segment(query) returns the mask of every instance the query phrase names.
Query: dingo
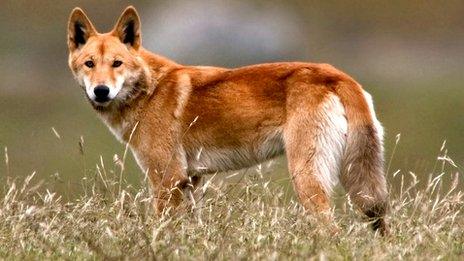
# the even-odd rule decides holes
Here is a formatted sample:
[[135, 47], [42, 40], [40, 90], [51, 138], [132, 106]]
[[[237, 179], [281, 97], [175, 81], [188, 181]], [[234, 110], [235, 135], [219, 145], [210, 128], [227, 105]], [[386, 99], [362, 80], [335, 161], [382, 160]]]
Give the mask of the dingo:
[[141, 169], [148, 174], [152, 186], [155, 192], [154, 201], [155, 210], [160, 211], [180, 204], [186, 192], [195, 187], [203, 174], [245, 168], [270, 159], [285, 152], [295, 191], [301, 203], [306, 209], [315, 213], [327, 213], [330, 209], [330, 195], [335, 185], [340, 181], [355, 204], [373, 221], [372, 226], [383, 234], [387, 232], [387, 225], [384, 218], [388, 204], [388, 195], [383, 166], [383, 130], [374, 112], [371, 96], [351, 77], [329, 65], [297, 62], [268, 63], [233, 69], [199, 66], [184, 66], [145, 50], [142, 46], [140, 19], [134, 7], [127, 7], [111, 32], [102, 34], [97, 31], [81, 9], [75, 8], [69, 17], [68, 32], [69, 66], [93, 107], [115, 136], [124, 143], [128, 143]]

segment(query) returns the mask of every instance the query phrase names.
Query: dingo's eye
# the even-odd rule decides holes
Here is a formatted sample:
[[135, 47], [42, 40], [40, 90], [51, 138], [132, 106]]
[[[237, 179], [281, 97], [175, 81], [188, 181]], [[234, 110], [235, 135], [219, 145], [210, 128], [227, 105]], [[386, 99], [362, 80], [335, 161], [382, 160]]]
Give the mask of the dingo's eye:
[[118, 60], [117, 60], [113, 62], [112, 67], [116, 68], [117, 67], [121, 66], [123, 62]]
[[94, 62], [89, 60], [90, 61], [87, 61], [84, 63], [86, 67], [87, 66], [89, 68], [93, 68], [94, 66]]

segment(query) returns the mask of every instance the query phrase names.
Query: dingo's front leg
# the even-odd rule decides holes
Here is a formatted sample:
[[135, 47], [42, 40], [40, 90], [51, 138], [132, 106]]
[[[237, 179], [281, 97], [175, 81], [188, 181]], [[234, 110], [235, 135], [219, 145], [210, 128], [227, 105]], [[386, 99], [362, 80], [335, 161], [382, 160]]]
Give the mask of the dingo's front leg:
[[[153, 203], [155, 211], [159, 214], [173, 209], [181, 204], [186, 194], [186, 190], [191, 187], [189, 179], [186, 170], [186, 162], [182, 147], [169, 135], [163, 135], [162, 131], [155, 131], [151, 128], [150, 137], [142, 137], [138, 135], [134, 135], [135, 139], [130, 142], [131, 147], [138, 164], [144, 173], [148, 176], [150, 184], [153, 190]], [[138, 133], [147, 133], [142, 127]]]
[[181, 204], [186, 196], [186, 190], [189, 186], [189, 180], [179, 161], [175, 158], [174, 162], [169, 163], [164, 170], [152, 172], [148, 172], [154, 193], [153, 198], [153, 203], [155, 211], [158, 215], [164, 212], [170, 212]]

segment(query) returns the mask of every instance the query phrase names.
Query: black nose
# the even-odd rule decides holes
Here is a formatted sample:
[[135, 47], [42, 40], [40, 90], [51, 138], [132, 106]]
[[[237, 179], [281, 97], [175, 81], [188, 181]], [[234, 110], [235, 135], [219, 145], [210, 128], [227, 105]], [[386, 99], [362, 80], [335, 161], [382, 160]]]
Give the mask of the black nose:
[[109, 101], [108, 100], [108, 95], [110, 91], [110, 90], [107, 86], [103, 85], [99, 85], [94, 88], [94, 93], [96, 97], [96, 101], [101, 102]]

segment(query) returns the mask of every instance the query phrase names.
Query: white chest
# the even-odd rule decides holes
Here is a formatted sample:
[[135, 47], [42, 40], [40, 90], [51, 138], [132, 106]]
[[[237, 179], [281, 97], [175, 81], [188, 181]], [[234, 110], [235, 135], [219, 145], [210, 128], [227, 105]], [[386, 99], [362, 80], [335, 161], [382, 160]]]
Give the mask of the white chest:
[[111, 132], [116, 138], [116, 139], [122, 143], [124, 142], [123, 136], [131, 132], [130, 128], [130, 124], [126, 121], [122, 120], [117, 122], [113, 120], [106, 116], [101, 116], [102, 121], [105, 123]]

